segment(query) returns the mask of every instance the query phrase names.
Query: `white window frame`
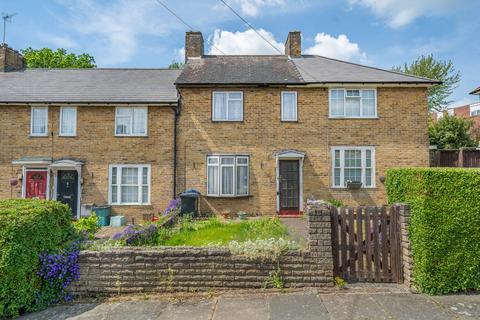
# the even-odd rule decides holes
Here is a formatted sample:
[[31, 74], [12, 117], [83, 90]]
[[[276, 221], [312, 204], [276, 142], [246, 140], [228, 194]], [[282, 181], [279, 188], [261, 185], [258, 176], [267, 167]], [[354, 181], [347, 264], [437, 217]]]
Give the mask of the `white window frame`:
[[[298, 120], [298, 98], [297, 91], [282, 91], [281, 94], [281, 121], [284, 122], [297, 122]], [[283, 112], [284, 100], [284, 94], [294, 94], [295, 98], [295, 118], [293, 119], [285, 119], [284, 116]]]
[[[151, 204], [151, 164], [113, 164], [109, 166], [108, 198], [110, 205], [116, 205], [120, 206], [127, 205], [136, 205], [143, 206]], [[121, 190], [122, 186], [121, 182], [122, 168], [138, 168], [138, 178], [137, 182], [138, 190], [138, 197], [139, 201], [137, 202], [121, 203]], [[143, 184], [143, 168], [147, 168], [147, 170], [148, 202], [142, 202], [142, 187], [146, 185]], [[117, 168], [117, 198], [115, 202], [112, 198], [112, 174], [113, 168]]]
[[[352, 119], [374, 119], [378, 118], [377, 103], [377, 88], [329, 88], [329, 118]], [[346, 116], [345, 114], [347, 94], [347, 90], [360, 90], [360, 116]], [[371, 91], [374, 90], [374, 95], [375, 99], [374, 108], [375, 113], [371, 116], [362, 116], [363, 107], [362, 96], [362, 91]], [[344, 90], [344, 102], [343, 115], [332, 115], [332, 90]]]
[[[375, 147], [371, 146], [332, 146], [331, 149], [331, 169], [332, 167], [331, 186], [333, 188], [345, 188], [347, 187], [344, 180], [344, 175], [345, 167], [344, 160], [345, 150], [361, 150], [361, 180], [362, 184], [361, 188], [365, 188], [368, 189], [376, 187], [376, 175], [375, 168], [376, 164]], [[369, 187], [365, 185], [366, 181], [366, 150], [369, 150], [371, 153], [371, 167], [372, 175], [371, 177], [372, 183]], [[340, 168], [340, 185], [335, 185], [335, 168]], [[340, 151], [340, 167], [335, 167], [335, 151]]]
[[[59, 131], [59, 136], [76, 136], [77, 134], [77, 108], [73, 106], [64, 106], [60, 108], [60, 112]], [[65, 110], [66, 109], [73, 109], [74, 111], [74, 132], [72, 133], [64, 133], [62, 132], [63, 118], [63, 110]]]
[[[243, 92], [241, 91], [213, 91], [212, 96], [212, 102], [211, 113], [212, 121], [215, 122], [242, 122], [244, 118], [244, 99]], [[226, 104], [226, 119], [216, 119], [214, 109], [215, 111], [215, 95], [217, 95], [218, 94], [225, 94], [227, 95]], [[232, 100], [241, 101], [242, 110], [240, 119], [229, 119], [229, 101]], [[230, 94], [240, 94], [240, 99], [231, 99], [229, 98]]]
[[[30, 122], [30, 136], [35, 137], [44, 137], [48, 136], [48, 123], [49, 113], [48, 106], [33, 106], [31, 107]], [[33, 114], [35, 109], [39, 109], [46, 110], [45, 125], [45, 133], [34, 133], [33, 130], [34, 119]]]
[[[206, 183], [207, 196], [212, 197], [245, 197], [249, 196], [249, 186], [250, 164], [250, 160], [248, 155], [230, 155], [232, 154], [224, 155], [217, 155], [213, 154], [211, 155], [207, 155], [206, 159], [207, 167], [207, 185]], [[222, 191], [222, 184], [221, 186], [222, 178], [222, 167], [233, 167], [233, 194], [224, 194]], [[247, 190], [246, 194], [237, 195], [237, 166], [247, 166]], [[209, 184], [208, 167], [211, 166], [218, 167], [218, 174], [217, 179], [218, 189], [218, 193], [214, 194], [208, 192], [209, 188], [208, 189]], [[222, 164], [221, 161], [222, 158], [234, 158], [233, 164]], [[213, 158], [217, 159], [217, 164], [209, 164], [208, 159]], [[238, 160], [240, 158], [248, 160], [246, 164], [238, 164]]]
[[[115, 109], [115, 123], [114, 132], [115, 136], [120, 137], [141, 137], [148, 136], [148, 106], [117, 106]], [[129, 109], [130, 111], [130, 133], [122, 134], [117, 133], [117, 125], [118, 109], [123, 109]], [[135, 133], [133, 133], [133, 123], [134, 119], [133, 114], [133, 109], [145, 109], [145, 133], [141, 134]]]

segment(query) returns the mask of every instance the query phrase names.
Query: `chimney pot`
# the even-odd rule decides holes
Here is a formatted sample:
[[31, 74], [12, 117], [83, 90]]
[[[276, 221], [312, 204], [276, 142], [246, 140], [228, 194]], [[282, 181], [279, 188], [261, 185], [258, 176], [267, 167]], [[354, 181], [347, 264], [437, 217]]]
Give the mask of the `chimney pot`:
[[186, 32], [185, 45], [185, 62], [190, 58], [198, 58], [203, 56], [204, 54], [204, 41], [202, 33], [197, 31], [188, 31], [190, 32]]
[[285, 54], [292, 57], [300, 57], [302, 53], [301, 50], [301, 32], [299, 31], [290, 31], [288, 35], [285, 45]]
[[0, 46], [0, 72], [16, 71], [24, 69], [26, 66], [25, 60], [21, 53], [7, 46], [7, 44], [3, 43]]

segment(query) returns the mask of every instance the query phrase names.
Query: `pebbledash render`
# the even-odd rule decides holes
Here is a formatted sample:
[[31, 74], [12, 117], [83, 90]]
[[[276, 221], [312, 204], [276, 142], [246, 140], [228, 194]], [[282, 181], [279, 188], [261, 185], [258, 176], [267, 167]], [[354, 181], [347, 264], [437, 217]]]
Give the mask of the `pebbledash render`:
[[266, 215], [300, 215], [309, 196], [354, 205], [384, 204], [386, 200], [383, 178], [388, 167], [428, 166], [428, 113], [426, 91], [435, 81], [318, 56], [302, 55], [300, 32], [289, 32], [284, 55], [205, 56], [202, 33], [186, 32], [186, 64], [183, 70], [151, 69], [25, 69], [22, 55], [5, 45], [0, 46], [0, 198], [33, 197], [61, 200], [71, 206], [73, 218], [80, 217], [86, 205], [111, 205], [113, 213], [139, 222], [143, 214], [158, 213], [181, 191], [193, 188], [201, 192], [200, 211], [215, 213], [244, 211]]

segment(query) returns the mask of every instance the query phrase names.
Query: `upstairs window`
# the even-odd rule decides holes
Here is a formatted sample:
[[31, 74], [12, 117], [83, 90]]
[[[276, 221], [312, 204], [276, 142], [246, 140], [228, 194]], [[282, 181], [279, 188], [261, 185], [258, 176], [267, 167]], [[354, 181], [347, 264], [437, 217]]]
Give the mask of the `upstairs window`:
[[332, 154], [333, 182], [333, 187], [340, 187], [342, 188], [347, 187], [347, 182], [362, 182], [362, 187], [375, 187], [375, 151], [373, 147], [332, 147]]
[[33, 136], [47, 136], [48, 134], [48, 107], [32, 107], [31, 110], [31, 122], [30, 135]]
[[329, 113], [331, 118], [373, 118], [377, 117], [376, 89], [330, 89]]
[[281, 93], [281, 121], [297, 121], [297, 92], [293, 91], [285, 91]]
[[148, 107], [117, 107], [116, 109], [115, 128], [116, 126], [115, 133], [116, 136], [147, 136], [147, 125]]
[[212, 121], [243, 121], [243, 92], [213, 92]]
[[207, 195], [212, 196], [248, 196], [249, 171], [249, 158], [246, 156], [207, 156]]
[[145, 205], [150, 203], [150, 165], [110, 165], [110, 204], [127, 205]]
[[77, 111], [78, 110], [74, 107], [61, 107], [60, 112], [60, 122], [59, 135], [62, 136], [75, 136], [76, 134]]

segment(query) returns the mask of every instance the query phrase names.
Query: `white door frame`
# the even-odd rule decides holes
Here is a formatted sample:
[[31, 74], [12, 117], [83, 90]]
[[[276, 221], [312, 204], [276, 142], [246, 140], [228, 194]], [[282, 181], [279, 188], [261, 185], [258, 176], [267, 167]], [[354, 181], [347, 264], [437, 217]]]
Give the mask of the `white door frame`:
[[303, 166], [305, 154], [306, 153], [294, 150], [283, 150], [275, 153], [276, 163], [276, 212], [278, 213], [280, 210], [280, 181], [279, 177], [280, 173], [279, 162], [281, 160], [299, 160], [299, 209], [302, 213], [304, 209], [303, 190]]
[[71, 160], [59, 160], [54, 162], [50, 165], [50, 169], [52, 170], [54, 182], [53, 185], [52, 199], [56, 200], [57, 198], [58, 175], [58, 171], [76, 171], [78, 175], [77, 182], [77, 207], [76, 218], [79, 219], [80, 217], [81, 208], [82, 182], [81, 184], [82, 176], [82, 168], [83, 162]]

